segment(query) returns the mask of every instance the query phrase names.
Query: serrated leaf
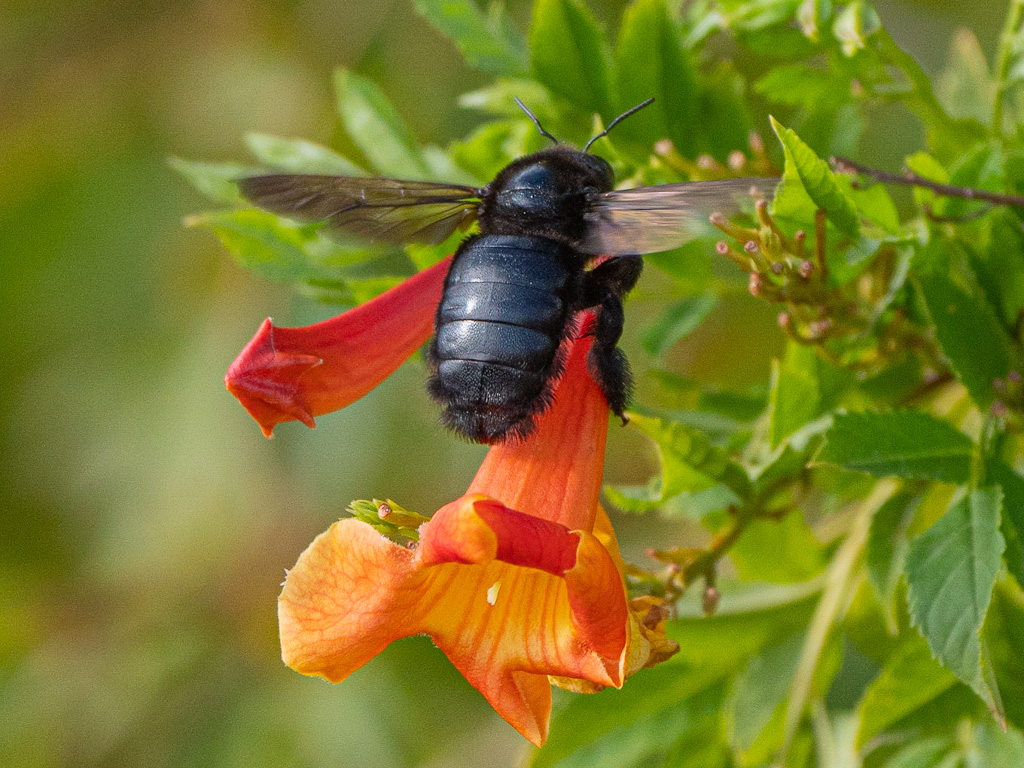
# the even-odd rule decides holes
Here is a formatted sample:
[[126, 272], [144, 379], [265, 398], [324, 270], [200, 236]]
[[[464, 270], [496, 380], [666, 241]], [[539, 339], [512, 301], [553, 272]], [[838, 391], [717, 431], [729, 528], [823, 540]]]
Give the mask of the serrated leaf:
[[336, 108], [345, 135], [373, 168], [382, 175], [406, 179], [429, 179], [430, 173], [414, 135], [395, 109], [375, 84], [368, 79], [342, 69], [335, 72]]
[[1018, 314], [1024, 307], [1024, 236], [1018, 216], [1008, 208], [994, 211], [986, 217], [989, 231], [987, 236], [988, 246], [982, 253], [971, 253], [971, 265], [988, 302], [997, 313], [1004, 327], [1010, 330], [1015, 326]]
[[1004, 542], [999, 530], [1002, 501], [1002, 491], [997, 486], [973, 491], [951, 507], [944, 516], [912, 543], [907, 560], [908, 602], [912, 621], [926, 639], [932, 652], [943, 665], [974, 690], [999, 720], [1005, 721], [998, 690], [991, 673], [991, 665], [980, 636], [1001, 562]]
[[845, 468], [881, 477], [894, 476], [906, 478], [931, 479], [950, 482], [966, 482], [969, 472], [969, 464], [973, 449], [971, 440], [947, 423], [926, 414], [914, 411], [897, 411], [888, 413], [864, 413], [836, 414], [832, 426], [826, 434], [826, 443], [816, 458], [817, 462], [836, 464]]
[[718, 303], [717, 295], [712, 292], [702, 295], [683, 298], [669, 305], [656, 322], [641, 334], [641, 345], [651, 355], [663, 359], [674, 344], [686, 337], [706, 319]]
[[212, 163], [186, 160], [172, 156], [167, 162], [169, 166], [181, 175], [198, 191], [213, 202], [236, 205], [245, 203], [237, 188], [236, 181], [241, 178], [260, 173], [260, 168], [236, 163]]
[[614, 55], [619, 86], [619, 110], [624, 111], [649, 98], [655, 98], [654, 103], [622, 124], [617, 130], [619, 134], [649, 147], [658, 139], [669, 138], [683, 157], [694, 157], [698, 130], [696, 73], [688, 54], [684, 49], [679, 29], [673, 21], [663, 0], [636, 0], [625, 10]]
[[1010, 579], [1003, 579], [998, 582], [993, 592], [993, 597], [983, 630], [983, 639], [990, 652], [994, 670], [997, 676], [999, 689], [1005, 703], [1007, 721], [1017, 728], [1024, 728], [1024, 655], [1020, 652], [1024, 645], [1024, 591]]
[[786, 128], [771, 117], [772, 126], [784, 148], [785, 160], [783, 188], [789, 179], [797, 178], [807, 194], [817, 207], [826, 211], [832, 224], [840, 231], [857, 240], [860, 236], [860, 227], [855, 204], [838, 183], [827, 163], [819, 158], [797, 135], [792, 129]]
[[909, 548], [908, 529], [913, 518], [919, 499], [912, 494], [904, 491], [895, 495], [880, 508], [873, 518], [866, 547], [865, 560], [869, 580], [881, 604], [890, 634], [896, 634], [898, 627], [896, 612], [897, 585], [903, 573], [907, 553]]
[[1021, 586], [1024, 586], [1024, 478], [1000, 462], [992, 462], [985, 471], [989, 482], [999, 485], [1003, 492], [1002, 534], [1006, 543], [1005, 558], [1010, 572]]
[[[746, 765], [760, 765], [781, 742], [781, 717], [791, 681], [799, 660], [803, 638], [802, 633], [796, 633], [780, 643], [766, 646], [748, 661], [732, 681], [723, 716], [729, 742], [740, 763]], [[766, 745], [758, 743], [764, 741], [771, 742]], [[765, 733], [772, 730], [776, 733]]]
[[1011, 343], [994, 313], [981, 296], [973, 295], [952, 282], [948, 274], [940, 269], [925, 269], [918, 272], [916, 278], [936, 331], [936, 336], [943, 351], [961, 382], [965, 385], [980, 408], [987, 408], [995, 400], [996, 392], [992, 382], [1007, 375], [1011, 364]]
[[856, 740], [859, 747], [958, 683], [956, 677], [948, 670], [935, 661], [926, 643], [917, 638], [912, 638], [889, 658], [879, 674], [866, 689], [857, 708], [858, 727]]
[[608, 62], [610, 57], [603, 31], [588, 7], [577, 0], [537, 0], [534, 4], [530, 37], [532, 71], [536, 79], [551, 91], [587, 111], [611, 118], [610, 77]]
[[471, 0], [415, 0], [414, 5], [417, 11], [454, 42], [469, 65], [496, 75], [514, 76], [527, 74], [529, 68], [529, 59], [525, 42], [508, 20], [499, 4], [492, 4], [490, 13], [486, 14]]
[[773, 360], [769, 399], [769, 441], [772, 449], [777, 448], [785, 438], [820, 414], [821, 388], [818, 372], [818, 357], [813, 347], [789, 341], [782, 361]]
[[287, 139], [259, 133], [251, 133], [246, 136], [246, 143], [249, 149], [259, 161], [275, 169], [292, 173], [327, 174], [350, 176], [363, 176], [366, 172], [329, 148], [302, 139]]

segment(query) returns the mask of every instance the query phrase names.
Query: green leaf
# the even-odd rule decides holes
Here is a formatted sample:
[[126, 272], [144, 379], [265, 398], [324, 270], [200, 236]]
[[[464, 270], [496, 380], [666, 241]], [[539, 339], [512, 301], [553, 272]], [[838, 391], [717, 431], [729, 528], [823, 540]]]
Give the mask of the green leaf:
[[[980, 143], [970, 149], [957, 159], [950, 170], [950, 183], [957, 186], [973, 187], [995, 192], [1003, 192], [1005, 185], [1004, 156], [1002, 143], [990, 141]], [[948, 197], [943, 197], [936, 201], [934, 208], [936, 215], [954, 217], [966, 215], [971, 211], [979, 209], [979, 204], [965, 199]]]
[[741, 765], [758, 765], [767, 761], [782, 742], [782, 716], [791, 681], [799, 660], [803, 638], [802, 633], [797, 633], [780, 643], [766, 646], [748, 661], [733, 680], [723, 716], [728, 740]]
[[750, 524], [730, 550], [730, 558], [736, 568], [738, 577], [745, 581], [759, 581], [773, 583], [795, 583], [808, 580], [820, 572], [823, 566], [822, 548], [800, 512], [791, 512], [779, 520], [758, 520]]
[[953, 768], [960, 763], [957, 759], [951, 764], [949, 758], [958, 756], [951, 754], [954, 747], [950, 739], [941, 737], [934, 737], [912, 742], [901, 748], [885, 763], [885, 768]]
[[680, 644], [680, 654], [652, 669], [642, 671], [619, 691], [610, 688], [593, 695], [572, 697], [553, 717], [549, 742], [534, 755], [532, 764], [536, 768], [579, 766], [583, 768], [662, 764], [656, 758], [672, 743], [696, 734], [705, 741], [716, 731], [724, 695], [723, 681], [764, 645], [780, 641], [805, 625], [815, 597], [802, 585], [798, 588], [760, 590], [748, 596], [743, 606], [737, 595], [726, 594], [716, 615], [677, 619], [668, 624], [669, 636]]
[[607, 689], [591, 696], [576, 696], [552, 721], [549, 740], [529, 764], [535, 768], [617, 768], [654, 762], [680, 740], [713, 731], [718, 720], [723, 694], [723, 685], [709, 685], [705, 676], [697, 674], [680, 674], [680, 670], [663, 666], [642, 673], [647, 680], [621, 690]]
[[329, 174], [349, 176], [362, 176], [366, 173], [357, 166], [329, 148], [302, 139], [286, 139], [259, 133], [251, 133], [246, 136], [246, 144], [255, 157], [261, 162], [276, 169], [293, 173], [320, 174]]
[[169, 166], [180, 174], [198, 191], [213, 202], [236, 205], [245, 203], [237, 188], [236, 181], [241, 178], [261, 173], [259, 168], [235, 163], [211, 163], [185, 160], [180, 158], [172, 157], [167, 160]]
[[789, 340], [783, 361], [773, 360], [769, 399], [770, 424], [769, 429], [770, 446], [775, 449], [790, 435], [820, 414], [821, 391], [818, 360], [815, 348]]
[[749, 480], [745, 471], [722, 450], [713, 446], [703, 433], [682, 423], [630, 412], [630, 424], [646, 434], [656, 443], [661, 459], [661, 499], [665, 500], [681, 493], [705, 490], [722, 481], [742, 499], [749, 491]]
[[641, 345], [651, 355], [663, 359], [675, 343], [686, 337], [706, 319], [718, 303], [717, 294], [707, 293], [702, 295], [683, 298], [671, 304], [652, 326], [645, 330], [641, 335]]
[[989, 649], [999, 688], [1004, 700], [1008, 722], [1017, 728], [1024, 728], [1024, 655], [1020, 652], [1024, 645], [1024, 591], [1011, 580], [1005, 579], [997, 583], [983, 630], [983, 640]]
[[414, 5], [417, 11], [454, 42], [470, 66], [498, 75], [515, 76], [527, 74], [529, 68], [529, 59], [525, 42], [506, 17], [500, 4], [493, 3], [487, 15], [471, 0], [415, 0]]
[[704, 73], [699, 83], [700, 88], [698, 110], [700, 116], [697, 148], [699, 152], [709, 154], [721, 162], [727, 162], [728, 156], [734, 150], [747, 150], [750, 131], [755, 127], [748, 105], [749, 98], [746, 89], [746, 79], [737, 72], [732, 62], [721, 62], [709, 73]]
[[1005, 721], [998, 690], [995, 684], [988, 655], [981, 641], [980, 632], [991, 600], [994, 583], [1001, 564], [1004, 541], [999, 531], [1002, 493], [998, 486], [973, 491], [951, 507], [944, 516], [912, 543], [906, 564], [909, 609], [913, 623], [921, 632], [939, 661], [978, 694], [998, 719]]
[[636, 0], [626, 10], [619, 31], [615, 57], [619, 88], [619, 110], [624, 111], [649, 98], [654, 98], [655, 102], [617, 128], [619, 134], [649, 147], [660, 139], [669, 138], [683, 157], [692, 157], [695, 153], [695, 137], [698, 129], [696, 76], [693, 65], [683, 47], [680, 32], [670, 16], [664, 0]]
[[240, 264], [261, 277], [277, 281], [294, 282], [337, 277], [333, 272], [313, 264], [305, 248], [309, 240], [302, 227], [285, 223], [271, 213], [245, 208], [245, 210], [213, 212], [195, 215], [187, 220], [188, 226], [202, 226], [211, 229]]
[[1003, 504], [1002, 531], [1006, 544], [1005, 558], [1010, 571], [1016, 579], [1019, 585], [1024, 585], [1024, 478], [1000, 462], [992, 462], [985, 471], [989, 482], [999, 485], [1003, 492]]
[[924, 413], [909, 410], [886, 413], [863, 413], [837, 414], [832, 426], [826, 434], [826, 444], [815, 460], [822, 463], [833, 463], [848, 469], [867, 473], [879, 477], [893, 476], [965, 483], [969, 473], [969, 464], [973, 449], [972, 441], [947, 423]]
[[430, 173], [414, 135], [385, 96], [372, 81], [341, 68], [335, 74], [336, 105], [344, 135], [375, 171], [388, 176], [410, 179], [429, 179]]
[[[513, 100], [517, 97], [526, 104], [545, 126], [551, 121], [555, 120], [557, 111], [554, 98], [549, 90], [535, 80], [523, 78], [499, 78], [494, 81], [478, 89], [464, 93], [460, 96], [458, 102], [461, 107], [497, 117], [514, 118], [521, 121], [527, 119], [521, 108]], [[531, 129], [536, 136], [536, 129], [531, 123]]]
[[751, 0], [747, 2], [725, 4], [735, 6], [728, 10], [726, 20], [729, 27], [733, 29], [748, 31], [758, 31], [777, 24], [794, 20], [797, 10], [803, 0]]
[[816, 206], [826, 211], [832, 224], [840, 231], [852, 238], [860, 239], [860, 227], [855, 204], [838, 183], [831, 169], [790, 129], [784, 127], [772, 117], [770, 122], [784, 148], [785, 160], [783, 187], [793, 179], [797, 179]]
[[939, 79], [937, 94], [948, 113], [955, 118], [972, 118], [983, 124], [990, 123], [992, 103], [995, 93], [995, 84], [990, 76], [985, 54], [975, 34], [966, 28], [959, 28], [953, 35], [948, 66]]
[[842, 102], [841, 96], [842, 92], [837, 86], [835, 79], [830, 73], [809, 67], [806, 63], [793, 63], [775, 67], [755, 83], [755, 90], [769, 100], [774, 102], [813, 109], [819, 109], [826, 105], [832, 104], [837, 108]]
[[882, 607], [890, 633], [895, 634], [898, 628], [897, 614], [897, 586], [903, 571], [909, 546], [908, 533], [919, 499], [909, 492], [903, 491], [890, 498], [876, 513], [872, 522], [866, 547], [865, 562], [870, 582]]
[[807, 629], [799, 663], [793, 680], [785, 714], [785, 737], [782, 762], [793, 743], [806, 709], [813, 693], [816, 680], [820, 679], [822, 670], [826, 668], [824, 652], [847, 608], [846, 596], [851, 588], [851, 581], [859, 566], [869, 531], [871, 519], [877, 511], [897, 490], [893, 481], [878, 482], [860, 504], [845, 538], [836, 550], [825, 574], [825, 587]]
[[989, 768], [1018, 768], [1024, 764], [1024, 734], [1017, 730], [1011, 729], [1005, 731], [992, 722], [988, 721], [975, 724], [973, 733], [976, 756], [981, 759], [975, 764]]
[[537, 0], [534, 4], [530, 37], [532, 70], [536, 79], [554, 93], [590, 112], [599, 114], [608, 119], [612, 116], [610, 92], [609, 54], [604, 34], [589, 8], [577, 0]]
[[969, 293], [957, 285], [939, 268], [918, 271], [917, 280], [936, 331], [936, 336], [953, 369], [979, 407], [986, 408], [994, 401], [996, 393], [992, 382], [1006, 376], [1011, 366], [1011, 343], [992, 310], [980, 295]]
[[1018, 314], [1024, 307], [1024, 237], [1018, 216], [1008, 208], [992, 211], [985, 219], [989, 226], [987, 247], [982, 254], [971, 253], [971, 266], [990, 306], [995, 310], [1005, 328], [1012, 329], [1016, 323]]
[[957, 684], [956, 677], [934, 660], [926, 643], [917, 638], [913, 638], [889, 657], [879, 674], [866, 689], [857, 708], [858, 729], [856, 742], [859, 748], [877, 735]]

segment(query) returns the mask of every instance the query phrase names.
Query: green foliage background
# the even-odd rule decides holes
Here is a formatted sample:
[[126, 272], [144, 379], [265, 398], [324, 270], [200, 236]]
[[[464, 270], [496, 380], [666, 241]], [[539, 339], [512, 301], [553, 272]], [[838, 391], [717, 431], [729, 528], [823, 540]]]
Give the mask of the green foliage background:
[[[1014, 766], [1024, 764], [1024, 544], [1024, 486], [1017, 435], [1024, 398], [1010, 371], [1019, 371], [1024, 239], [1017, 214], [1004, 209], [952, 224], [927, 217], [964, 217], [978, 206], [916, 192], [855, 191], [818, 159], [833, 153], [994, 191], [1024, 192], [1019, 81], [1024, 75], [1024, 43], [1016, 24], [1000, 45], [1006, 3], [737, 1], [509, 2], [502, 13], [463, 0], [402, 2], [14, 3], [0, 8], [0, 243], [2, 247], [0, 419], [0, 764], [21, 766], [448, 765], [755, 766], [784, 758], [788, 766]], [[629, 560], [657, 570], [644, 548], [662, 549], [693, 581], [671, 630], [683, 649], [673, 661], [634, 677], [621, 692], [560, 697], [549, 745], [532, 753], [422, 637], [401, 641], [339, 687], [300, 677], [277, 662], [275, 600], [283, 568], [355, 498], [390, 497], [425, 512], [462, 493], [483, 452], [439, 432], [417, 363], [405, 367], [369, 397], [309, 430], [286, 424], [269, 443], [220, 385], [225, 367], [267, 314], [283, 325], [315, 321], [370, 296], [448, 251], [345, 248], [267, 215], [240, 208], [228, 179], [257, 166], [484, 181], [510, 157], [543, 145], [510, 102], [515, 94], [532, 106], [555, 134], [579, 142], [621, 110], [653, 94], [657, 104], [596, 145], [623, 177], [644, 184], [721, 174], [733, 150], [747, 151], [752, 128], [785, 178], [772, 209], [783, 236], [759, 230], [763, 250], [784, 265], [755, 299], [738, 267], [714, 255], [715, 235], [649, 260], [646, 278], [628, 306], [625, 346], [639, 377], [638, 407], [630, 429], [612, 431], [605, 479]], [[802, 284], [792, 234], [812, 230], [817, 207], [829, 212], [827, 271]], [[738, 532], [718, 573], [719, 614], [701, 617], [702, 575], [708, 546], [708, 530]], [[675, 147], [652, 160], [651, 144], [666, 137]], [[237, 268], [209, 228], [247, 269]]]

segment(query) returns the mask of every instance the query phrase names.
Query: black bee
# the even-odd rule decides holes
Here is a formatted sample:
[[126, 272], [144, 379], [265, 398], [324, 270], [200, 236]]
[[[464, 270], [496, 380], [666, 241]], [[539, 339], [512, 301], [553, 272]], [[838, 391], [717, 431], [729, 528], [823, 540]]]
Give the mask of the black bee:
[[[678, 247], [715, 205], [735, 206], [735, 199], [761, 178], [662, 185], [615, 191], [613, 170], [607, 161], [587, 150], [621, 120], [649, 104], [651, 99], [620, 115], [580, 150], [559, 143], [517, 98], [517, 103], [554, 147], [512, 161], [484, 188], [397, 179], [285, 174], [250, 177], [238, 182], [242, 195], [261, 208], [304, 222], [324, 221], [327, 227], [381, 243], [439, 243], [478, 220], [480, 233], [465, 238], [457, 249], [447, 276], [428, 353], [430, 395], [442, 407], [442, 423], [470, 440], [487, 444], [524, 437], [532, 430], [534, 417], [549, 406], [553, 388], [564, 367], [565, 339], [573, 330], [576, 312], [599, 307], [588, 364], [612, 411], [622, 418], [631, 387], [629, 364], [617, 346], [624, 324], [622, 300], [641, 275], [641, 255]], [[596, 256], [606, 257], [593, 267]]]

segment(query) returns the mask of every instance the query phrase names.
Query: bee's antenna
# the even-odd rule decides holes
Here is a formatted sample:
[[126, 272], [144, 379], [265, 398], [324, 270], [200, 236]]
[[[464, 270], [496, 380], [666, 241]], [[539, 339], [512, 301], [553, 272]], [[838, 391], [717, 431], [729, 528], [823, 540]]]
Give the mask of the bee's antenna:
[[514, 97], [515, 103], [522, 109], [535, 125], [542, 136], [544, 136], [552, 140], [555, 144], [559, 143], [558, 139], [544, 129], [537, 118], [524, 104], [518, 97]]
[[611, 121], [605, 129], [590, 139], [583, 149], [584, 152], [588, 151], [590, 146], [596, 141], [609, 133], [610, 130], [622, 120], [634, 114], [654, 102], [654, 98], [650, 98], [626, 111]]

